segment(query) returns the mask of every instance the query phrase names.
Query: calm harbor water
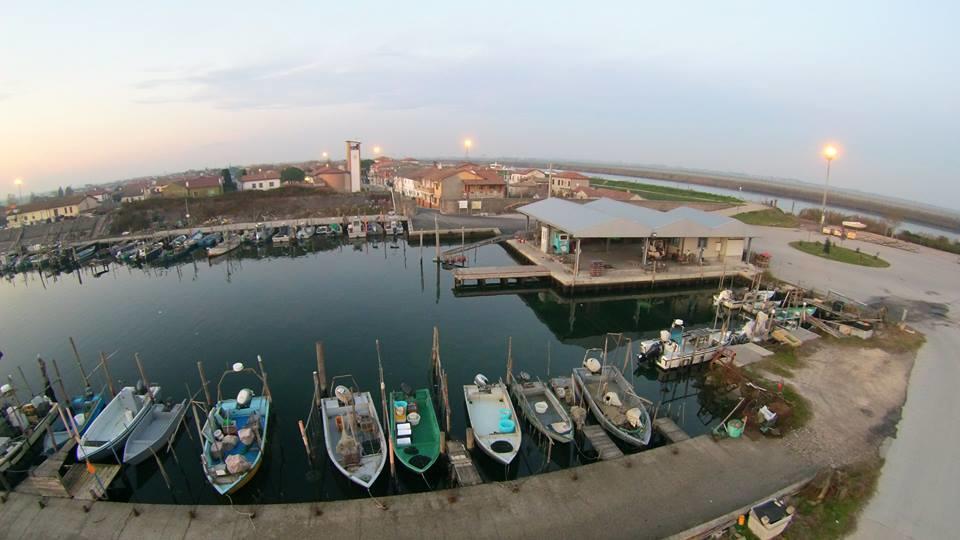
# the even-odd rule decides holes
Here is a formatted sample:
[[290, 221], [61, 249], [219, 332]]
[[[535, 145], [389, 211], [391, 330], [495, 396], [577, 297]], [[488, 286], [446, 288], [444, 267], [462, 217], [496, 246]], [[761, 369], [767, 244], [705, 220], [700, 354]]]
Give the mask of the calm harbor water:
[[[200, 388], [195, 362], [202, 360], [214, 394], [220, 374], [235, 361], [254, 366], [258, 354], [263, 357], [274, 399], [266, 462], [254, 480], [232, 499], [234, 503], [287, 502], [362, 497], [369, 495], [340, 476], [323, 457], [322, 440], [315, 441], [324, 460], [308, 461], [296, 423], [310, 414], [316, 340], [325, 342], [327, 375], [353, 374], [363, 389], [378, 392], [376, 339], [380, 340], [387, 388], [428, 386], [432, 327], [439, 327], [443, 363], [449, 374], [454, 437], [463, 440], [466, 426], [461, 387], [481, 371], [493, 379], [504, 375], [508, 335], [513, 337], [514, 370], [542, 377], [551, 374], [566, 374], [582, 360], [585, 348], [602, 346], [605, 332], [621, 332], [633, 339], [652, 337], [675, 318], [684, 318], [690, 326], [712, 322], [711, 290], [663, 290], [645, 294], [566, 299], [549, 290], [519, 295], [455, 297], [450, 272], [431, 263], [432, 247], [424, 248], [422, 265], [419, 248], [401, 242], [346, 244], [317, 240], [308, 247], [243, 248], [236, 256], [209, 264], [204, 258], [169, 268], [136, 268], [114, 265], [97, 278], [91, 270], [50, 278], [34, 273], [0, 281], [0, 351], [0, 376], [11, 374], [23, 397], [27, 396], [16, 366], [22, 366], [34, 391], [41, 387], [35, 356], [57, 360], [70, 393], [80, 392], [80, 378], [67, 338], [74, 335], [87, 370], [93, 369], [99, 350], [112, 355], [109, 365], [112, 376], [132, 385], [138, 378], [133, 355], [139, 352], [151, 383], [162, 385], [164, 395], [179, 400]], [[162, 458], [173, 485], [168, 491], [155, 461], [124, 469], [110, 493], [111, 499], [141, 502], [224, 504], [203, 479], [194, 423], [188, 414], [189, 436], [182, 429], [173, 454]], [[660, 381], [655, 371], [646, 369], [633, 375], [638, 393], [659, 404], [692, 436], [707, 432], [727, 410], [699, 392], [699, 375]], [[527, 433], [518, 459], [507, 470], [475, 452], [475, 459], [487, 481], [520, 477], [590, 461], [574, 447], [552, 449], [549, 463], [536, 437]], [[424, 479], [400, 470], [398, 483], [391, 485], [386, 469], [372, 491], [374, 495], [425, 490], [446, 485], [446, 468], [439, 462]], [[471, 264], [510, 265], [511, 259], [499, 246], [486, 246], [471, 255]], [[235, 396], [241, 384], [225, 384], [224, 396]], [[619, 364], [624, 360], [623, 348], [610, 354]], [[242, 385], [260, 389], [255, 380]]]

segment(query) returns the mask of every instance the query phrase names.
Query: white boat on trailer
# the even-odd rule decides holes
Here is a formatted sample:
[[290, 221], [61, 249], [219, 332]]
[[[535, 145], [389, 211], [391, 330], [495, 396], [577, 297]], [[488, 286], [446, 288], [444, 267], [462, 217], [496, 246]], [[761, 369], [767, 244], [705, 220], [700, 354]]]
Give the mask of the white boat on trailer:
[[83, 435], [76, 449], [76, 456], [79, 461], [89, 460], [94, 461], [109, 457], [121, 462], [123, 451], [123, 446], [127, 438], [144, 418], [150, 413], [162, 389], [158, 386], [152, 386], [148, 390], [139, 385], [136, 387], [123, 387], [98, 416]]
[[474, 384], [464, 385], [464, 394], [468, 416], [475, 440], [480, 449], [494, 460], [508, 466], [516, 456], [521, 446], [522, 436], [517, 424], [517, 416], [506, 386], [502, 381], [492, 384], [481, 373], [474, 378]]
[[365, 488], [370, 488], [382, 471], [387, 458], [387, 444], [377, 411], [377, 406], [369, 392], [360, 392], [353, 377], [348, 374], [334, 377], [330, 385], [335, 387], [334, 396], [321, 399], [321, 410], [326, 450], [336, 468], [351, 481]]

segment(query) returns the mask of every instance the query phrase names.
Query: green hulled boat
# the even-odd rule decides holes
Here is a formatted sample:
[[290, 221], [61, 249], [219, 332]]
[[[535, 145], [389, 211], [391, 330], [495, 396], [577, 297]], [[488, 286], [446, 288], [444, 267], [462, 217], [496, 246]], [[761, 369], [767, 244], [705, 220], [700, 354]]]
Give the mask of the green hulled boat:
[[389, 394], [391, 408], [389, 412], [390, 436], [396, 457], [402, 464], [415, 473], [423, 473], [432, 466], [439, 457], [440, 449], [440, 431], [429, 389], [419, 389], [414, 392], [394, 391]]

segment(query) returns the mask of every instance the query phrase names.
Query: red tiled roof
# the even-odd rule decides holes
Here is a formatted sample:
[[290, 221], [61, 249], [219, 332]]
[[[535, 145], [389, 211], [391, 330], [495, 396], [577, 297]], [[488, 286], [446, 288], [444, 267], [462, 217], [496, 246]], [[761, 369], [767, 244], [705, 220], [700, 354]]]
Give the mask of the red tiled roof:
[[239, 180], [242, 182], [259, 181], [270, 180], [280, 180], [280, 171], [274, 171], [270, 170], [245, 175]]
[[316, 169], [310, 170], [307, 174], [311, 176], [326, 174], [348, 174], [348, 172], [342, 169], [336, 167], [328, 166], [324, 166]]
[[222, 181], [222, 177], [216, 176], [200, 176], [176, 181], [170, 183], [186, 187], [190, 189], [207, 188], [220, 186]]
[[581, 180], [589, 180], [589, 177], [577, 172], [573, 171], [563, 171], [552, 175], [556, 178], [572, 179]]
[[37, 211], [64, 207], [68, 206], [77, 205], [90, 196], [86, 194], [80, 194], [67, 197], [44, 199], [26, 204], [13, 207], [9, 210], [12, 212], [21, 213], [25, 213]]
[[505, 185], [505, 183], [498, 171], [491, 169], [477, 169], [469, 171], [481, 177], [481, 179], [467, 179], [462, 182], [467, 185]]

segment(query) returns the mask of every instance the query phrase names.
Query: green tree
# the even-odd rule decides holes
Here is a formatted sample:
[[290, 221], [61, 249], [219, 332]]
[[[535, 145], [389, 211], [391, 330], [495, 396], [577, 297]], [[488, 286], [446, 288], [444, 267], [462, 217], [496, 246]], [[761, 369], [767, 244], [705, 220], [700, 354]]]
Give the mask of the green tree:
[[287, 167], [281, 171], [280, 180], [281, 178], [281, 183], [294, 182], [303, 182], [305, 177], [305, 173], [302, 169], [295, 167]]
[[64, 190], [64, 195], [66, 196], [70, 196], [74, 194], [74, 190], [71, 186], [67, 186]]
[[63, 187], [59, 187], [58, 190], [58, 197], [64, 197], [65, 193]]
[[224, 192], [230, 192], [238, 190], [233, 180], [232, 174], [228, 168], [221, 169], [221, 174], [223, 182]]

